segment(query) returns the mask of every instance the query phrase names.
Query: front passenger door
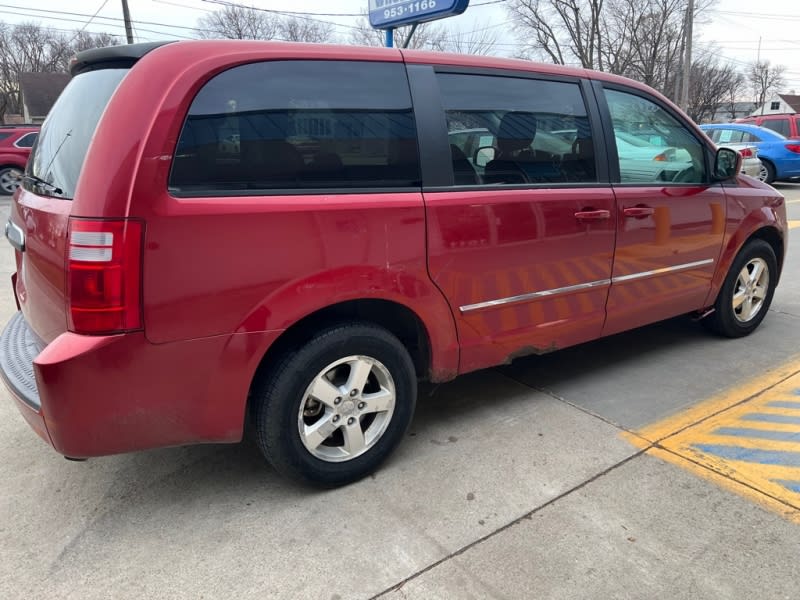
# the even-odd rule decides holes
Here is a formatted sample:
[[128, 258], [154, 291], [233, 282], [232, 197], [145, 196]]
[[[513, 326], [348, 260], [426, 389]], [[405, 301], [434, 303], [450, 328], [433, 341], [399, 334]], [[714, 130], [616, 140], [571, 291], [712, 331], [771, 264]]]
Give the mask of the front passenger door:
[[725, 192], [720, 184], [711, 182], [709, 171], [710, 151], [695, 132], [665, 105], [639, 91], [616, 88], [604, 88], [608, 111], [607, 116], [616, 142], [618, 174], [613, 173], [617, 210], [617, 238], [606, 324], [602, 333], [607, 335], [703, 308], [706, 304], [722, 243], [725, 226]]

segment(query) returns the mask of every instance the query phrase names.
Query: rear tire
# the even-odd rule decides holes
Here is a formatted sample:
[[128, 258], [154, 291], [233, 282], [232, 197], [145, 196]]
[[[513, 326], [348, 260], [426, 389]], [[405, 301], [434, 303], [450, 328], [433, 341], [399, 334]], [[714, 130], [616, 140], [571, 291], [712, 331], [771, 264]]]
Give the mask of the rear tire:
[[368, 323], [352, 322], [330, 327], [321, 331], [302, 346], [284, 355], [273, 368], [265, 372], [253, 395], [254, 417], [257, 442], [266, 459], [282, 474], [304, 482], [326, 487], [338, 486], [360, 479], [374, 471], [389, 455], [402, 439], [411, 421], [416, 403], [417, 386], [414, 366], [407, 350], [397, 338], [385, 329]]
[[717, 334], [732, 338], [736, 338], [748, 335], [758, 327], [766, 315], [773, 297], [778, 275], [776, 258], [772, 248], [765, 240], [755, 239], [747, 243], [735, 258], [715, 303], [715, 311], [702, 322]]
[[761, 165], [761, 169], [758, 178], [759, 180], [768, 184], [771, 184], [775, 181], [776, 173], [774, 166], [768, 161], [762, 159]]

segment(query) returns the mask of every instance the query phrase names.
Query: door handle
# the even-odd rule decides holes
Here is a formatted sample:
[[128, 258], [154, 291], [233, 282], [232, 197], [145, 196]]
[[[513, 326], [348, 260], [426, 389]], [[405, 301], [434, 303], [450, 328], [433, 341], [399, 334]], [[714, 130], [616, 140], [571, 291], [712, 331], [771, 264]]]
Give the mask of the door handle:
[[574, 213], [575, 218], [581, 221], [596, 221], [605, 220], [610, 218], [610, 210], [586, 210]]
[[655, 209], [651, 207], [643, 206], [636, 206], [636, 207], [623, 208], [623, 215], [626, 217], [637, 218], [641, 218], [653, 215], [655, 213]]

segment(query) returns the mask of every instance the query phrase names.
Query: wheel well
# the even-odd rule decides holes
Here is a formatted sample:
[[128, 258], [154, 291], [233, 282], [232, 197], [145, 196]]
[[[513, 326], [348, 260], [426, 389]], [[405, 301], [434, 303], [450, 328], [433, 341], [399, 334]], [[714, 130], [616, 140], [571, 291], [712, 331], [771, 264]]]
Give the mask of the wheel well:
[[412, 358], [418, 378], [424, 379], [428, 377], [430, 366], [430, 343], [426, 328], [418, 316], [408, 308], [395, 302], [375, 299], [364, 299], [345, 302], [326, 307], [308, 315], [291, 326], [273, 343], [264, 356], [256, 372], [254, 382], [284, 353], [307, 342], [321, 329], [341, 321], [358, 320], [368, 322], [383, 327], [395, 335], [404, 345]]
[[747, 241], [754, 239], [760, 239], [770, 244], [775, 254], [777, 262], [779, 277], [782, 270], [784, 255], [784, 242], [777, 230], [772, 227], [764, 227], [751, 234]]

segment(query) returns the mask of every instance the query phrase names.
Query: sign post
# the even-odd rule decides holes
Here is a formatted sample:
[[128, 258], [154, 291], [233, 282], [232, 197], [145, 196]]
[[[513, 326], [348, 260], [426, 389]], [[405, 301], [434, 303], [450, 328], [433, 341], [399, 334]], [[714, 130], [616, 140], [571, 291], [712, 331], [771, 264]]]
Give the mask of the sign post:
[[386, 47], [393, 47], [393, 28], [414, 23], [421, 23], [461, 14], [467, 9], [470, 0], [369, 0], [369, 21], [373, 28], [386, 30]]

